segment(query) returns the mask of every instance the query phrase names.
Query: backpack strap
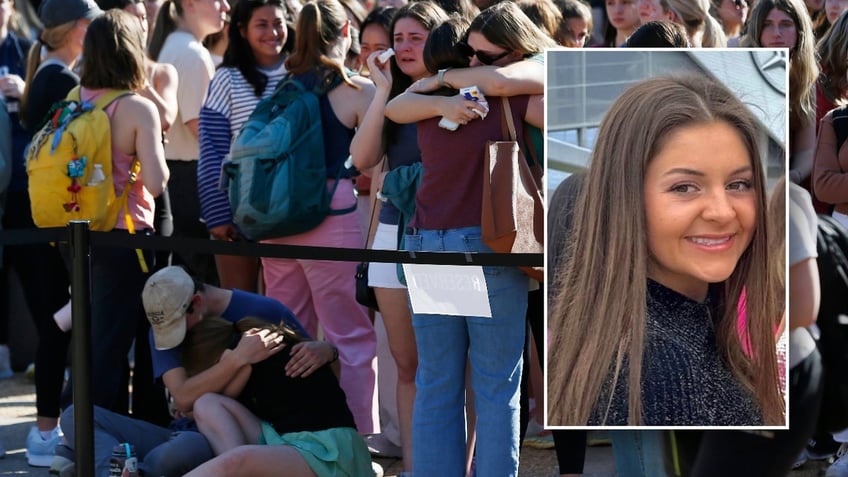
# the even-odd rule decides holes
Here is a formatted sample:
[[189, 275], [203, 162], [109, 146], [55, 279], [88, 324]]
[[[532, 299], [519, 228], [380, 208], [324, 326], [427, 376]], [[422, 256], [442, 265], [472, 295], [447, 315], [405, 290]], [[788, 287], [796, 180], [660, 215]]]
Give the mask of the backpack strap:
[[[133, 93], [128, 90], [108, 90], [99, 96], [92, 104], [94, 108], [104, 110], [114, 101], [119, 98]], [[75, 101], [79, 103], [83, 103], [81, 96], [81, 86], [78, 85], [69, 91], [68, 95], [66, 96], [66, 100]]]
[[[130, 234], [135, 234], [135, 229], [129, 209], [128, 204], [128, 194], [131, 187], [137, 180], [141, 167], [140, 162], [136, 156], [133, 160], [130, 166], [128, 181], [121, 194], [117, 199], [124, 213], [125, 223]], [[129, 90], [109, 90], [98, 97], [92, 104], [93, 108], [105, 111], [108, 106], [121, 97], [132, 94]], [[76, 85], [69, 93], [66, 99], [82, 103], [81, 96], [81, 87]], [[149, 268], [140, 249], [135, 249], [141, 270], [145, 273], [149, 273]]]
[[[293, 85], [299, 92], [311, 92], [319, 97], [325, 95], [330, 91], [342, 83], [342, 78], [340, 74], [335, 71], [318, 81], [314, 88], [308, 90], [302, 82], [295, 78], [289, 72], [281, 81], [277, 88], [279, 90], [289, 85]], [[344, 215], [353, 212], [358, 207], [355, 202], [351, 207], [340, 209], [327, 208], [327, 216]], [[345, 168], [343, 161], [338, 168], [334, 182], [329, 192], [329, 198], [332, 199], [341, 179], [341, 175]]]
[[[325, 95], [330, 91], [334, 89], [343, 83], [342, 75], [338, 72], [334, 70], [317, 84], [314, 90], [315, 94], [319, 96]], [[339, 215], [344, 215], [353, 212], [358, 207], [355, 202], [351, 207], [340, 209], [334, 209], [328, 208], [328, 215], [332, 216]], [[329, 194], [331, 200], [340, 181], [342, 172], [345, 170], [345, 163], [343, 162], [339, 165], [333, 186]], [[352, 76], [357, 74], [351, 70], [346, 69], [347, 76]]]
[[[122, 192], [120, 199], [123, 208], [127, 230], [131, 235], [135, 234], [135, 228], [129, 211], [128, 202], [128, 191], [137, 180], [141, 167], [140, 162], [136, 156], [130, 166], [128, 182]], [[139, 262], [140, 267], [143, 273], [149, 273], [149, 269], [141, 249], [135, 249]]]

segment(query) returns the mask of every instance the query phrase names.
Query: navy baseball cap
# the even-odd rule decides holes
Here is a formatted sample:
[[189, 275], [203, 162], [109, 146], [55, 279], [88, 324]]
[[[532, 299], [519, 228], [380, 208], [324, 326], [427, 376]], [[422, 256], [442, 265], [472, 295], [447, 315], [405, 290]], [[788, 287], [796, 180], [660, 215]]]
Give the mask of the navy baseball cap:
[[94, 19], [103, 13], [94, 0], [43, 0], [39, 8], [38, 16], [45, 28], [52, 28], [57, 26], [84, 18], [90, 20]]

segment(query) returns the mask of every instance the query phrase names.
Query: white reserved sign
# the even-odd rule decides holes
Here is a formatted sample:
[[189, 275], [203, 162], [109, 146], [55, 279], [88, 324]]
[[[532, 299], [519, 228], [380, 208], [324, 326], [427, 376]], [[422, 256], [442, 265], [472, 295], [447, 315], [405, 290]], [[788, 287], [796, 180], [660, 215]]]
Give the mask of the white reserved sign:
[[417, 264], [403, 264], [412, 308], [414, 313], [423, 314], [434, 314], [463, 316], [492, 317], [485, 277], [481, 266], [460, 266]]

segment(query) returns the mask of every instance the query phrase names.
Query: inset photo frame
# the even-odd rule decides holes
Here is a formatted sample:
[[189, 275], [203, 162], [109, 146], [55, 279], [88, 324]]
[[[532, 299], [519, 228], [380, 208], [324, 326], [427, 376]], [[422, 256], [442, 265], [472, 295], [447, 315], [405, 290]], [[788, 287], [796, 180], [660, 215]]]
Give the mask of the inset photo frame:
[[788, 133], [788, 50], [784, 49], [615, 49], [553, 50], [547, 51], [546, 124], [548, 206], [546, 261], [547, 294], [545, 372], [546, 428], [712, 428], [787, 429], [787, 334], [783, 319], [786, 305], [785, 202]]

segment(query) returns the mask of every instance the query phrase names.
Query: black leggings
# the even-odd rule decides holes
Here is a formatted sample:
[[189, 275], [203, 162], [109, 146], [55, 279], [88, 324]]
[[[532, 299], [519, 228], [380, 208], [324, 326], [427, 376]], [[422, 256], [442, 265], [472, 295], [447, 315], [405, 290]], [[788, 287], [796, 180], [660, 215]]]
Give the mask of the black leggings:
[[[200, 209], [197, 185], [197, 160], [191, 161], [167, 160], [170, 173], [167, 190], [171, 209], [173, 227], [171, 236], [209, 239], [209, 233], [204, 223], [200, 222]], [[172, 265], [183, 265], [189, 269], [191, 275], [206, 283], [214, 285], [218, 284], [217, 270], [213, 255], [202, 253], [174, 252], [172, 256]]]
[[[60, 396], [62, 389], [71, 334], [60, 331], [52, 315], [68, 301], [69, 277], [58, 248], [47, 244], [29, 244], [5, 247], [3, 255], [3, 269], [0, 274], [0, 303], [5, 303], [6, 309], [0, 312], [5, 315], [9, 313], [9, 274], [13, 269], [17, 272], [23, 291], [25, 300], [36, 327], [38, 335], [35, 363], [36, 368], [35, 379], [37, 416], [58, 418], [60, 414]], [[35, 228], [31, 215], [29, 198], [27, 191], [13, 191], [8, 193], [3, 225], [5, 229], [24, 229]], [[10, 325], [15, 325], [13, 320]]]

